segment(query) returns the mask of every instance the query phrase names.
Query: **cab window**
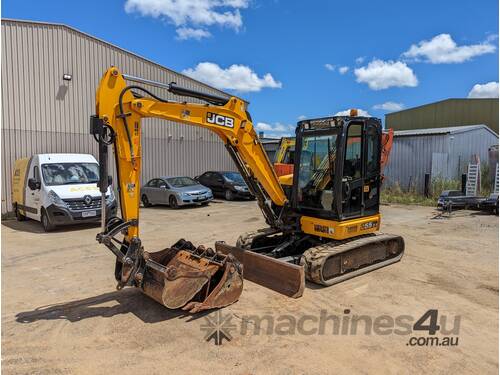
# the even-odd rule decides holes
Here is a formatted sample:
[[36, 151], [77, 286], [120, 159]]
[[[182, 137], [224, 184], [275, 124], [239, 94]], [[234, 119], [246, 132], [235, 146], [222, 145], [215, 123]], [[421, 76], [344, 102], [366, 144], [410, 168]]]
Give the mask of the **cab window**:
[[333, 202], [333, 181], [335, 170], [336, 148], [337, 134], [329, 134], [327, 135], [317, 135], [305, 136], [302, 141], [302, 147], [300, 151], [300, 164], [298, 178], [298, 203], [300, 207], [307, 208], [313, 208], [327, 210], [331, 210]]
[[379, 173], [379, 153], [380, 155], [379, 147], [380, 149], [379, 135], [376, 127], [372, 126], [369, 126], [366, 133], [367, 151], [367, 167], [366, 171], [368, 176]]
[[344, 166], [344, 172], [343, 176], [351, 180], [357, 179], [361, 178], [362, 174], [361, 149], [361, 138], [362, 124], [353, 124], [349, 126], [347, 136], [346, 142], [346, 146]]

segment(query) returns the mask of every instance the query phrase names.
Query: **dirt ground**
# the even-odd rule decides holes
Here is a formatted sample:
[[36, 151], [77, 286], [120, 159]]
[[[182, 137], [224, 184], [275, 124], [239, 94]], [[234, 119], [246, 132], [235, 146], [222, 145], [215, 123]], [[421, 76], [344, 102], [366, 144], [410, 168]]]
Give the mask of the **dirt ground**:
[[[112, 374], [219, 373], [252, 374], [273, 373], [286, 374], [367, 373], [498, 373], [498, 217], [467, 211], [456, 212], [451, 218], [432, 218], [437, 214], [431, 207], [382, 206], [384, 232], [401, 234], [406, 242], [406, 254], [401, 262], [329, 288], [307, 285], [303, 298], [292, 300], [246, 281], [241, 299], [233, 305], [222, 310], [222, 317], [228, 319], [232, 339], [218, 346], [204, 338], [210, 314], [187, 315], [179, 311], [170, 311], [133, 289], [115, 291], [113, 255], [94, 240], [99, 227], [93, 226], [63, 228], [52, 233], [42, 233], [40, 223], [7, 221], [2, 222], [2, 369], [7, 374], [86, 374], [101, 373]], [[223, 240], [233, 245], [239, 233], [265, 225], [255, 202], [215, 202], [206, 207], [172, 210], [166, 207], [141, 208], [142, 238], [146, 249], [152, 251], [167, 247], [183, 236], [197, 244], [213, 245], [214, 241]], [[424, 330], [399, 335], [393, 330], [372, 330], [367, 335], [362, 323], [354, 335], [350, 330], [334, 332], [334, 324], [327, 325], [323, 332], [310, 333], [321, 314], [335, 315], [343, 320], [363, 315], [373, 320], [384, 315], [393, 322], [405, 315], [412, 324], [429, 309], [437, 309], [440, 326], [444, 315], [449, 329], [458, 318], [460, 325], [451, 335], [459, 340], [456, 346], [409, 346], [410, 337], [432, 337]], [[257, 333], [251, 315], [273, 318], [274, 325]], [[305, 316], [309, 316], [309, 321], [302, 320], [307, 331], [292, 328]], [[289, 322], [288, 329], [278, 326], [282, 321]], [[442, 339], [445, 335], [439, 331], [435, 336]]]

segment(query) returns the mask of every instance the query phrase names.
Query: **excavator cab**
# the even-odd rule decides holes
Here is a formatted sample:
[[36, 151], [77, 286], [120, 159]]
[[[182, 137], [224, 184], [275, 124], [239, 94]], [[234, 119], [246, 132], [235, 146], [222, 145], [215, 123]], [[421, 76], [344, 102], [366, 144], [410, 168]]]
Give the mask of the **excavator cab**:
[[366, 217], [378, 214], [379, 209], [380, 161], [382, 128], [379, 119], [360, 117], [329, 117], [318, 119], [308, 120], [299, 122], [296, 131], [295, 172], [292, 193], [292, 207], [297, 213], [329, 220], [342, 220]]

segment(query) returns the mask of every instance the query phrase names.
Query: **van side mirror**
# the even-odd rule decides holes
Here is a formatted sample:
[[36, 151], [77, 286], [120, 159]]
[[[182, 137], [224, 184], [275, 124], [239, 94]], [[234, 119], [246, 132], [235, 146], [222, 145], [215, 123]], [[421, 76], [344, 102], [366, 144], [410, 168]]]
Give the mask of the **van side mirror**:
[[30, 189], [31, 190], [39, 190], [41, 188], [41, 184], [40, 181], [37, 181], [33, 178], [29, 178], [28, 181], [28, 186]]

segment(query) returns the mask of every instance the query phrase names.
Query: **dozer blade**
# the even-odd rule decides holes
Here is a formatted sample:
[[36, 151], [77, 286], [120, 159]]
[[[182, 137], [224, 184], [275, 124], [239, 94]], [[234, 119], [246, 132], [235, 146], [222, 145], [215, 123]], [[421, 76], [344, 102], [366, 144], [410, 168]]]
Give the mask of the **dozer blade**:
[[172, 247], [153, 253], [143, 252], [144, 266], [144, 273], [139, 275], [139, 283], [144, 293], [158, 302], [171, 309], [181, 308], [194, 313], [204, 310], [223, 307], [236, 302], [242, 293], [243, 285], [243, 270], [239, 261], [230, 254], [224, 254], [202, 246], [196, 248], [188, 241], [180, 240]]
[[301, 263], [305, 269], [306, 278], [315, 283], [327, 286], [335, 284], [399, 261], [402, 257], [404, 252], [404, 241], [401, 236], [388, 234], [378, 234], [339, 243], [331, 242], [311, 248], [305, 251], [301, 259]]
[[293, 298], [298, 298], [302, 296], [305, 285], [305, 276], [303, 266], [290, 263], [241, 248], [230, 246], [223, 242], [216, 242], [215, 247], [217, 251], [226, 254], [231, 254], [243, 264], [244, 268], [244, 278], [251, 281], [280, 293]]

